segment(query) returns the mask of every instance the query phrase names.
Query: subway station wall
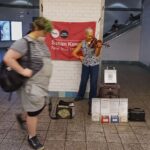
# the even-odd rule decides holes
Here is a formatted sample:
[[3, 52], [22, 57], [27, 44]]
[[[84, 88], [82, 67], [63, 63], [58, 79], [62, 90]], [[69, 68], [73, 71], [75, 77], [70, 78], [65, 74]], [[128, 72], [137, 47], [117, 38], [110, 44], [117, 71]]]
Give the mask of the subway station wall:
[[[37, 9], [32, 9], [18, 8], [2, 7], [0, 7], [0, 18], [1, 20], [16, 21], [22, 21], [23, 29], [23, 35], [24, 35], [29, 31], [30, 23], [32, 22], [32, 18], [35, 17], [39, 16], [39, 10]], [[9, 41], [7, 42], [0, 42], [0, 48], [7, 47], [9, 47], [12, 43], [14, 41]]]
[[108, 48], [103, 47], [102, 50], [102, 55], [101, 59], [103, 60], [110, 61], [108, 60], [115, 61], [139, 61], [140, 45], [141, 41], [141, 26], [139, 26], [137, 27], [132, 29], [120, 35], [120, 36], [109, 41], [110, 47]]
[[141, 62], [146, 65], [150, 67], [150, 2], [149, 0], [145, 0], [144, 2], [144, 6], [142, 20], [142, 25], [141, 40], [140, 56], [140, 60], [139, 58], [140, 62]]

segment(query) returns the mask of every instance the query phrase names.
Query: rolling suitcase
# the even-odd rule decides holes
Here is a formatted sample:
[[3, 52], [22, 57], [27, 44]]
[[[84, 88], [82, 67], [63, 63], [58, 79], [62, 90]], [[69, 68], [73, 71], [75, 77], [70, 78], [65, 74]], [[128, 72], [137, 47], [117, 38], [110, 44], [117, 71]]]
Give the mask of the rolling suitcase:
[[100, 98], [119, 98], [120, 96], [120, 85], [119, 84], [115, 84], [105, 83], [100, 86], [99, 95]]

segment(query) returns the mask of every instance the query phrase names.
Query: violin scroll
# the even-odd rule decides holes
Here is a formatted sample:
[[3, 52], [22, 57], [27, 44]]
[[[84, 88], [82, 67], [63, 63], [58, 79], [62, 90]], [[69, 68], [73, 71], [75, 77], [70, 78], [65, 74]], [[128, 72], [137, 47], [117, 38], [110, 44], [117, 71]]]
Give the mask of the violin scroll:
[[109, 43], [105, 43], [101, 44], [108, 48], [109, 47], [110, 47]]

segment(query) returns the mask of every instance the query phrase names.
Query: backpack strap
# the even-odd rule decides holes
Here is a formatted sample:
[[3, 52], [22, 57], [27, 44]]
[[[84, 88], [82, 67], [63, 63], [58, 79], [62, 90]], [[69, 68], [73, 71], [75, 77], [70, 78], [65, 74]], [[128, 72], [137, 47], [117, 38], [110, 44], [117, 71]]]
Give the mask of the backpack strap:
[[31, 42], [26, 38], [22, 38], [26, 41], [27, 45], [27, 57], [28, 59], [27, 64], [30, 69], [31, 66], [31, 49], [30, 44]]
[[[30, 40], [29, 42], [26, 38], [22, 38], [26, 41], [27, 45], [27, 57], [28, 59], [27, 64], [30, 69], [31, 66], [31, 53], [30, 44]], [[11, 101], [13, 93], [14, 92], [10, 92], [8, 99], [8, 101]]]

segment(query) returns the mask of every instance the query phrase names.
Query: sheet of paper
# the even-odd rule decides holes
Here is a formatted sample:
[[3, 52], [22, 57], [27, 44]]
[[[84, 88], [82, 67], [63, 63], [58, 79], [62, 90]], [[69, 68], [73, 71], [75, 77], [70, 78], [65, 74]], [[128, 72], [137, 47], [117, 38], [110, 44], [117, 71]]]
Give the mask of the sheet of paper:
[[104, 69], [104, 83], [117, 83], [117, 71], [115, 70], [110, 70], [106, 69], [105, 71]]

